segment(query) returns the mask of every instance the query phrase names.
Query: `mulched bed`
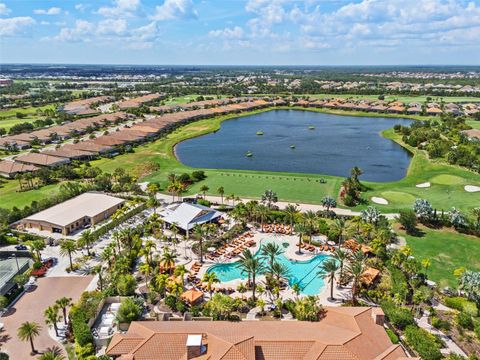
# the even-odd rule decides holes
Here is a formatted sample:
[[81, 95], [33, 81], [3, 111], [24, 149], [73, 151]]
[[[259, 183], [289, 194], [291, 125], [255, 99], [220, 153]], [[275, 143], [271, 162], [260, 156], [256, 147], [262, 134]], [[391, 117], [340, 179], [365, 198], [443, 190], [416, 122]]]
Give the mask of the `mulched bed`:
[[[447, 321], [452, 325], [449, 331], [442, 330], [445, 334], [451, 338], [454, 342], [468, 354], [480, 354], [480, 340], [478, 339], [473, 331], [464, 331], [464, 335], [461, 335], [455, 323], [455, 315], [451, 313], [442, 311], [437, 311], [437, 316], [441, 319]], [[471, 339], [471, 341], [468, 340]]]

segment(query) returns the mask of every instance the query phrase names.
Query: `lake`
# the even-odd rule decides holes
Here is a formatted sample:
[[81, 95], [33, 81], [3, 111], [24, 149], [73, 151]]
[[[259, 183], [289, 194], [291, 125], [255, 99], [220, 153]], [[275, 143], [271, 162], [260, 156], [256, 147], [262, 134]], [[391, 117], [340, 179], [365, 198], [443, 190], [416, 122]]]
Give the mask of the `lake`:
[[[348, 176], [351, 168], [358, 165], [364, 172], [360, 179], [369, 181], [384, 182], [399, 180], [405, 176], [411, 159], [411, 154], [398, 144], [380, 135], [381, 131], [391, 128], [396, 124], [409, 125], [413, 120], [371, 117], [342, 116], [309, 111], [289, 110], [274, 110], [224, 121], [217, 132], [186, 140], [178, 144], [175, 148], [176, 157], [183, 163], [189, 166], [199, 168], [234, 169], [319, 174], [341, 176]], [[245, 155], [251, 151], [251, 158]], [[259, 131], [264, 135], [256, 135]]]

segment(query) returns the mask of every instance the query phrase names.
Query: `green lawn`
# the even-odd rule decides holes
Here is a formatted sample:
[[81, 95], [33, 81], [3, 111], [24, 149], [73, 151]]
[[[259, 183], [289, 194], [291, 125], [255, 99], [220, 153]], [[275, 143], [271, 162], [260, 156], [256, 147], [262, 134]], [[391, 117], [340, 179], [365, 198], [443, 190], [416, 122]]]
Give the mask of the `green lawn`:
[[[194, 95], [187, 95], [173, 98], [165, 101], [166, 106], [167, 105], [173, 105], [189, 103], [189, 102], [196, 101], [196, 98], [201, 95], [197, 94], [192, 94]], [[216, 99], [218, 95], [202, 95], [205, 97], [212, 97]], [[219, 96], [222, 98], [227, 97], [224, 95]]]
[[22, 208], [27, 205], [30, 205], [32, 201], [37, 201], [49, 196], [60, 187], [60, 184], [54, 184], [46, 186], [40, 188], [35, 190], [25, 191], [20, 192], [19, 184], [17, 180], [7, 180], [4, 182], [0, 182], [0, 207], [10, 209], [14, 207]]
[[467, 125], [468, 125], [475, 129], [480, 129], [480, 121], [472, 120], [468, 120], [466, 121]]
[[[37, 115], [36, 112], [39, 108], [40, 110], [51, 109], [55, 109], [55, 105], [44, 105], [46, 106], [36, 107], [14, 108], [6, 110], [0, 110], [0, 128], [4, 128], [7, 130], [16, 124], [27, 122], [30, 123], [40, 119], [45, 118]], [[20, 119], [16, 117], [16, 113], [21, 113], [26, 115], [24, 118]]]
[[[418, 102], [422, 103], [427, 101], [427, 97], [429, 97], [434, 101], [440, 101], [442, 98], [444, 102], [476, 102], [480, 101], [480, 98], [476, 97], [452, 97], [446, 96], [442, 97], [436, 96], [412, 96], [392, 95], [385, 95], [385, 101], [400, 101], [408, 103], [411, 102]], [[306, 94], [304, 95], [296, 95], [299, 96], [308, 96], [314, 98], [322, 98], [326, 97], [339, 98], [346, 98], [369, 99], [377, 100], [379, 95], [366, 95], [344, 94]]]
[[419, 260], [426, 259], [430, 259], [431, 265], [428, 272], [429, 278], [438, 283], [440, 287], [449, 286], [457, 286], [456, 278], [452, 275], [455, 268], [464, 267], [469, 270], [480, 271], [480, 239], [473, 236], [463, 235], [450, 230], [434, 230], [423, 227], [421, 229], [424, 235], [420, 237], [415, 237], [401, 233], [407, 240], [407, 244], [412, 248], [414, 256]]

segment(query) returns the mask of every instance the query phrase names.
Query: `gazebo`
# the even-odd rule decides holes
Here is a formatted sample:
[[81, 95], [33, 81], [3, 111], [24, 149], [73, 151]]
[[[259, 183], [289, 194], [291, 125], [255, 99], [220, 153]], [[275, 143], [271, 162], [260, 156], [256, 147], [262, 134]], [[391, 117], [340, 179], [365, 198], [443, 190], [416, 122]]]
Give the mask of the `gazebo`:
[[192, 288], [188, 290], [181, 294], [180, 298], [186, 301], [191, 305], [192, 305], [196, 304], [204, 300], [203, 299], [204, 293], [201, 291]]

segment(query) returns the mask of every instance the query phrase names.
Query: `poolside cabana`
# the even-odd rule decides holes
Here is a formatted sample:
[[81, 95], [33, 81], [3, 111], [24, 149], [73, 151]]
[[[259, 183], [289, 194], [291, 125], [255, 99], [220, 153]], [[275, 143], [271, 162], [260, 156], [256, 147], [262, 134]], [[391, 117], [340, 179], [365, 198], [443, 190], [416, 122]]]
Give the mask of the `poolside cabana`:
[[194, 289], [190, 289], [182, 293], [180, 297], [191, 305], [194, 305], [199, 303], [203, 301], [204, 292]]

